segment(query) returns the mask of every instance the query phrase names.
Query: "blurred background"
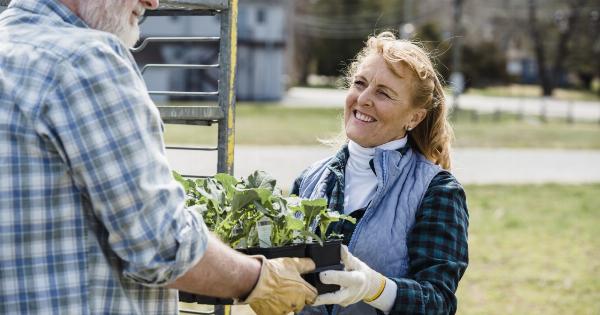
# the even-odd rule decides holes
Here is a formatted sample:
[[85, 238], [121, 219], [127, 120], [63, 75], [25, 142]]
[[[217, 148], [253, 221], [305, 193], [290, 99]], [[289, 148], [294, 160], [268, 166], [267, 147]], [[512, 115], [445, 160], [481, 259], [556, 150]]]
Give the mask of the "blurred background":
[[[259, 101], [280, 101], [289, 88], [297, 86], [335, 87], [345, 68], [369, 35], [385, 30], [395, 31], [402, 38], [420, 41], [430, 51], [439, 65], [438, 69], [447, 82], [452, 82], [460, 92], [505, 96], [506, 92], [516, 96], [551, 96], [584, 100], [594, 100], [599, 96], [600, 50], [599, 38], [600, 16], [598, 0], [490, 0], [485, 2], [472, 0], [327, 0], [242, 0], [239, 6], [238, 33], [238, 100]], [[199, 18], [195, 17], [172, 16], [147, 19], [143, 25], [143, 36], [157, 36], [174, 35], [186, 36], [218, 35], [218, 17]], [[217, 47], [208, 45], [183, 50], [165, 42], [147, 50], [137, 57], [140, 62], [153, 61], [175, 62], [184, 61], [210, 61], [217, 58]], [[191, 72], [183, 78], [180, 73], [172, 74], [173, 78], [157, 80], [149, 79], [152, 84], [176, 87], [212, 87], [217, 79], [201, 72], [186, 70]]]
[[[235, 176], [245, 176], [255, 169], [267, 170], [277, 178], [281, 187], [287, 189], [303, 168], [337, 150], [320, 143], [339, 134], [345, 94], [341, 79], [347, 66], [369, 35], [390, 29], [402, 38], [419, 41], [429, 50], [446, 84], [447, 100], [452, 106], [451, 120], [456, 132], [453, 172], [466, 188], [470, 214], [470, 265], [458, 289], [459, 314], [600, 314], [600, 105], [600, 0], [274, 0], [241, 0], [239, 4], [235, 136]], [[219, 56], [217, 44], [155, 43], [135, 56], [140, 65], [151, 63], [217, 63]], [[143, 73], [150, 90], [211, 91], [217, 88], [218, 70], [153, 69]], [[219, 34], [219, 17], [147, 17], [142, 26], [143, 36], [214, 36]], [[176, 145], [217, 144], [216, 126], [166, 125], [166, 143]], [[171, 149], [168, 153], [173, 167], [180, 172], [214, 174], [216, 165], [214, 155]], [[156, 104], [211, 103], [214, 99], [202, 98], [155, 96]], [[245, 314], [248, 310], [236, 308], [233, 314]]]

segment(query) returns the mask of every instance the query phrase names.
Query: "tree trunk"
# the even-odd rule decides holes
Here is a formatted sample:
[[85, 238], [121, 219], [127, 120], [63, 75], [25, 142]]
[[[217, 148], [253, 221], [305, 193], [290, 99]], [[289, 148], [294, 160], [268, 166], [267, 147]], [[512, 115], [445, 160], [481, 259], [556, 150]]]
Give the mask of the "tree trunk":
[[537, 13], [537, 5], [536, 0], [529, 0], [528, 4], [529, 22], [531, 36], [533, 41], [537, 64], [538, 70], [538, 74], [544, 96], [551, 96], [554, 88], [553, 83], [546, 67], [545, 52], [543, 44], [543, 40], [540, 33], [538, 28], [536, 15]]
[[585, 0], [572, 0], [570, 3], [570, 7], [567, 19], [565, 22], [564, 29], [560, 29], [563, 27], [559, 25], [559, 29], [560, 35], [557, 44], [555, 59], [552, 72], [553, 86], [558, 85], [558, 81], [564, 69], [564, 62], [569, 52], [568, 49], [568, 44], [570, 39], [576, 28], [576, 25], [580, 15], [580, 9], [584, 6], [587, 1]]
[[[312, 48], [314, 39], [310, 38], [306, 32], [301, 32], [294, 27], [294, 32], [291, 34], [294, 38], [294, 55], [293, 59], [295, 71], [293, 81], [294, 81], [293, 85], [308, 86], [309, 67], [310, 61], [312, 58]], [[296, 14], [304, 14], [309, 3], [306, 1], [292, 1], [291, 6], [293, 6], [293, 18], [295, 18]], [[295, 23], [293, 20], [291, 23]]]

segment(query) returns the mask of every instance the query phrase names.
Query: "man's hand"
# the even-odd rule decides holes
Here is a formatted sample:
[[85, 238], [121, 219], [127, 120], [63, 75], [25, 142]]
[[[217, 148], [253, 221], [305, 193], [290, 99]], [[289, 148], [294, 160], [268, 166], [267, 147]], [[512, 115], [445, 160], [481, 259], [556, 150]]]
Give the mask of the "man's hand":
[[298, 312], [304, 308], [305, 304], [312, 304], [317, 296], [317, 290], [301, 278], [301, 274], [314, 270], [315, 266], [313, 261], [308, 258], [280, 258], [268, 260], [263, 256], [254, 256], [262, 261], [262, 266], [260, 275], [255, 287], [245, 301], [237, 302], [249, 305], [259, 315], [268, 315], [287, 314], [290, 312]]
[[346, 246], [342, 246], [341, 253], [342, 260], [345, 266], [345, 271], [337, 271], [333, 270], [321, 272], [320, 277], [321, 282], [325, 284], [337, 284], [342, 288], [335, 292], [319, 295], [313, 305], [318, 305], [337, 304], [345, 307], [360, 301], [371, 302], [377, 299], [381, 294], [385, 288], [386, 280], [384, 276], [368, 267], [366, 264], [350, 254]]

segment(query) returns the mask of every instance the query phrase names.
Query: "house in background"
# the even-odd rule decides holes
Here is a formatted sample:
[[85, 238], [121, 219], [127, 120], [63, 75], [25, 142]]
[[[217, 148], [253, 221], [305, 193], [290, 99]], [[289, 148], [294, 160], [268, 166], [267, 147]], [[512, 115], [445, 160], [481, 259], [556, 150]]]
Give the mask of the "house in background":
[[[241, 100], [260, 101], [280, 100], [284, 96], [287, 78], [286, 74], [287, 58], [286, 43], [289, 39], [287, 34], [289, 7], [289, 0], [245, 0], [239, 2], [237, 66], [237, 98]], [[134, 55], [140, 66], [151, 63], [194, 64], [215, 64], [219, 62], [218, 43], [156, 43], [150, 44], [142, 51]], [[141, 25], [141, 37], [194, 36], [219, 36], [219, 17], [209, 16], [162, 16], [160, 17], [147, 17]], [[149, 69], [143, 74], [150, 91], [217, 91], [218, 70]], [[170, 99], [165, 96], [152, 96], [158, 102], [164, 102]], [[186, 99], [181, 97], [171, 99]]]

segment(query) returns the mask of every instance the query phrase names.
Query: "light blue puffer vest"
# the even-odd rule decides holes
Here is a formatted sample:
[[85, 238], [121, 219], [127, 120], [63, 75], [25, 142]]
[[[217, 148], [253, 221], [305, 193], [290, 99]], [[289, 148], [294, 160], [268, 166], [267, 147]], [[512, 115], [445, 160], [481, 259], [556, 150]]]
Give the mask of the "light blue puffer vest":
[[[408, 148], [404, 155], [397, 151], [376, 149], [374, 160], [374, 165], [378, 183], [376, 191], [370, 204], [356, 227], [349, 244], [349, 251], [373, 269], [388, 277], [401, 277], [406, 274], [408, 267], [407, 236], [414, 223], [416, 212], [431, 181], [442, 169], [428, 160], [418, 152]], [[305, 173], [299, 188], [299, 196], [303, 198], [326, 198], [326, 188], [327, 178], [333, 175], [328, 167], [331, 158], [327, 158], [312, 165]], [[342, 314], [363, 315], [376, 314], [376, 309], [362, 302], [344, 308], [337, 306], [333, 308], [333, 314]], [[304, 308], [300, 314], [327, 314], [325, 307]]]

